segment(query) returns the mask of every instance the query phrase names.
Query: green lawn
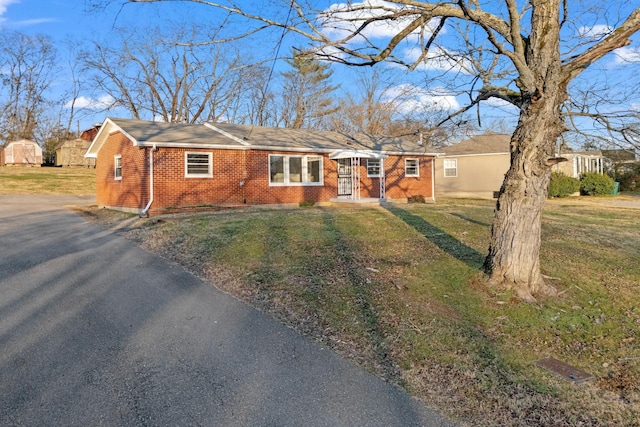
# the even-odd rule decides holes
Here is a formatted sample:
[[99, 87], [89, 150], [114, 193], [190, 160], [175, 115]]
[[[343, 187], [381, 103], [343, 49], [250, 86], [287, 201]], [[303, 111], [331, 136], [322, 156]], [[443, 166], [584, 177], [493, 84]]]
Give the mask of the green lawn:
[[[435, 204], [397, 205], [379, 209], [363, 208], [249, 209], [185, 216], [143, 218], [88, 207], [89, 217], [110, 226], [149, 249], [179, 263], [224, 290], [269, 313], [304, 334], [323, 343], [379, 375], [406, 388], [411, 393], [455, 419], [472, 426], [640, 426], [640, 210], [606, 206], [603, 202], [639, 199], [625, 194], [614, 198], [572, 198], [547, 201], [543, 218], [542, 270], [561, 293], [556, 298], [525, 305], [508, 291], [487, 288], [479, 269], [487, 249], [494, 204], [490, 201], [440, 200]], [[0, 194], [95, 194], [95, 169], [0, 167]], [[594, 374], [596, 380], [576, 386], [534, 365], [537, 360], [551, 356]]]
[[[508, 291], [486, 288], [478, 270], [486, 251], [493, 208], [490, 201], [440, 200], [436, 205], [412, 204], [379, 209], [323, 208], [236, 211], [198, 216], [141, 220], [126, 234], [148, 248], [178, 262], [227, 291], [268, 312], [303, 333], [322, 342], [391, 381], [396, 382], [450, 416], [473, 425], [639, 425], [640, 401], [640, 301], [640, 211], [580, 203], [580, 199], [548, 201], [544, 214], [542, 261], [543, 271], [560, 291], [560, 297], [532, 304], [521, 303]], [[596, 375], [594, 382], [576, 386], [535, 366], [536, 361], [550, 355]]]
[[0, 194], [60, 194], [91, 195], [95, 194], [96, 184], [95, 169], [91, 168], [75, 168], [41, 167], [5, 166], [0, 167]]

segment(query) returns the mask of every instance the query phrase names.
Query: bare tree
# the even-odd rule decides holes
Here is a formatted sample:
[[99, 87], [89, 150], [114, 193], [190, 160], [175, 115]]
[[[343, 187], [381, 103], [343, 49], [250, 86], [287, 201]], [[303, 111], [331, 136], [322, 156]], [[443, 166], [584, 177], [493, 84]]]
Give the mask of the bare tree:
[[332, 117], [332, 128], [347, 133], [354, 133], [361, 132], [374, 135], [381, 135], [387, 133], [398, 111], [397, 105], [386, 95], [390, 84], [385, 85], [377, 69], [359, 72], [357, 78], [351, 83], [355, 88], [354, 94], [348, 94], [345, 99], [340, 102], [343, 106], [340, 114]]
[[112, 107], [124, 107], [135, 118], [189, 123], [224, 120], [228, 117], [235, 102], [242, 92], [243, 77], [247, 67], [243, 65], [240, 55], [232, 50], [230, 46], [204, 43], [198, 43], [195, 39], [199, 32], [197, 28], [180, 28], [167, 37], [161, 30], [147, 31], [143, 34], [134, 32], [122, 32], [119, 45], [110, 46], [95, 42], [92, 50], [83, 52], [82, 59], [86, 71], [92, 74], [95, 87], [100, 91], [109, 95], [112, 100]]
[[[282, 27], [310, 41], [312, 51], [320, 58], [355, 66], [372, 65], [383, 61], [403, 64], [415, 71], [425, 65], [442, 70], [442, 77], [457, 71], [461, 83], [469, 84], [469, 105], [450, 115], [451, 120], [485, 101], [498, 100], [518, 108], [518, 122], [511, 140], [511, 163], [498, 197], [491, 232], [489, 251], [484, 264], [490, 285], [513, 289], [523, 300], [534, 301], [535, 294], [556, 295], [556, 289], [545, 282], [540, 267], [541, 217], [552, 166], [555, 162], [556, 141], [567, 129], [565, 116], [570, 86], [593, 64], [609, 53], [631, 43], [631, 38], [640, 28], [640, 9], [632, 2], [618, 2], [606, 5], [606, 14], [596, 15], [598, 7], [605, 8], [604, 2], [587, 9], [583, 3], [564, 0], [543, 0], [483, 2], [478, 0], [440, 1], [415, 1], [353, 2], [337, 3], [325, 10], [314, 10], [306, 3], [287, 1], [294, 16], [292, 20], [282, 21], [229, 4], [200, 0], [193, 0], [263, 24], [267, 27]], [[580, 17], [591, 13], [589, 21], [608, 25], [603, 31], [581, 30]], [[618, 22], [599, 22], [606, 16], [618, 16]], [[382, 39], [376, 29], [387, 29], [388, 38]], [[414, 55], [409, 58], [405, 55], [407, 46], [412, 46]]]
[[20, 138], [35, 139], [41, 119], [46, 112], [50, 102], [46, 97], [56, 72], [56, 52], [49, 38], [42, 36], [30, 36], [15, 32], [1, 32], [0, 37], [0, 101], [0, 140], [4, 143]]

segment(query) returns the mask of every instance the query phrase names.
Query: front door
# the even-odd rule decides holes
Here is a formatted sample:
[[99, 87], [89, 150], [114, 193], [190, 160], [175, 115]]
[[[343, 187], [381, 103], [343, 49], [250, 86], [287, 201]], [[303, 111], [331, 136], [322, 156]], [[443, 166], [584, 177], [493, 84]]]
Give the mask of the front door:
[[337, 196], [352, 196], [352, 180], [351, 161], [350, 157], [345, 159], [337, 159], [338, 167], [338, 185]]

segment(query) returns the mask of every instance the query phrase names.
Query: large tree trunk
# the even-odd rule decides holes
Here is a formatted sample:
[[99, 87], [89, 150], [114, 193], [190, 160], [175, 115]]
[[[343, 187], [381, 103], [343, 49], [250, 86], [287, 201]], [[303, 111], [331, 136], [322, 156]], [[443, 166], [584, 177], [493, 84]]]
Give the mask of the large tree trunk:
[[526, 301], [535, 301], [534, 295], [552, 295], [556, 293], [555, 288], [545, 283], [541, 274], [539, 259], [541, 239], [541, 218], [543, 206], [547, 197], [547, 187], [550, 179], [551, 165], [549, 159], [554, 157], [556, 141], [563, 131], [563, 125], [560, 118], [559, 109], [562, 90], [554, 94], [531, 101], [522, 110], [519, 122], [511, 141], [511, 166], [507, 173], [498, 198], [491, 233], [489, 253], [485, 261], [484, 269], [490, 276], [490, 285], [514, 290], [520, 298]]
[[566, 78], [563, 74], [559, 50], [559, 0], [532, 1], [530, 36], [526, 45], [516, 44], [522, 55], [515, 63], [521, 73], [517, 83], [522, 93], [520, 119], [511, 140], [511, 163], [498, 197], [492, 228], [489, 252], [484, 264], [484, 269], [490, 276], [489, 284], [514, 290], [520, 298], [526, 301], [535, 301], [534, 295], [553, 295], [557, 293], [553, 287], [545, 283], [540, 268], [541, 218], [551, 172], [550, 159], [554, 157], [556, 141], [565, 129], [561, 116], [560, 107], [567, 97]]

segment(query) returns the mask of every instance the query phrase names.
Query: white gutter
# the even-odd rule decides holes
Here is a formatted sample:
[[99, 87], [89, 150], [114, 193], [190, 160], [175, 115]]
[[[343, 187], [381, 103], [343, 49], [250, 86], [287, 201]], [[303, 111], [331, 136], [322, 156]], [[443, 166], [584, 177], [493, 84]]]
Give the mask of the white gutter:
[[154, 199], [154, 180], [153, 157], [153, 152], [157, 151], [156, 145], [154, 144], [150, 151], [149, 167], [150, 173], [150, 178], [149, 183], [150, 187], [149, 192], [149, 201], [145, 208], [140, 212], [139, 216], [142, 217], [148, 216], [148, 212]]
[[434, 157], [431, 161], [432, 166], [431, 168], [432, 194], [432, 201], [435, 203], [435, 159]]

